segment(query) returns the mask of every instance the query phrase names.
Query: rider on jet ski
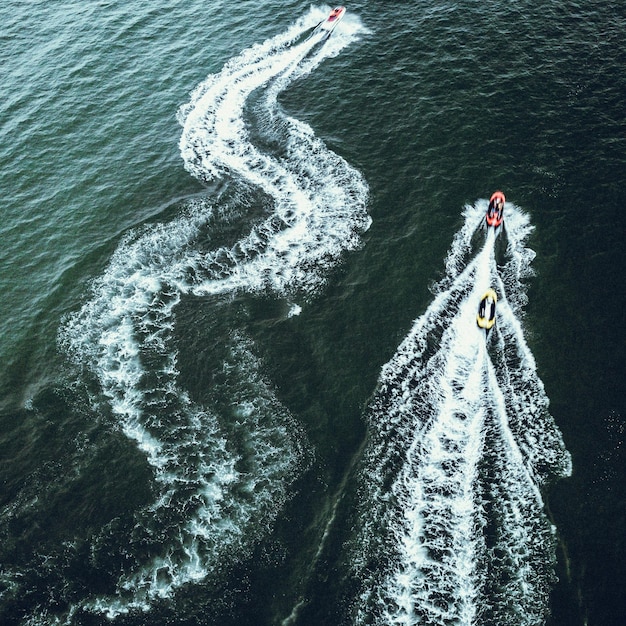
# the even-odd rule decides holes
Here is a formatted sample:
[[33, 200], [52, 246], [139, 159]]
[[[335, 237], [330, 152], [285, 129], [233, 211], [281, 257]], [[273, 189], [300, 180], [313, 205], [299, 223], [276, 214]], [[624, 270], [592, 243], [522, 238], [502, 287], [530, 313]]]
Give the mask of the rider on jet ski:
[[502, 224], [505, 199], [504, 195], [501, 191], [497, 191], [492, 194], [486, 214], [486, 221], [487, 225], [496, 228]]

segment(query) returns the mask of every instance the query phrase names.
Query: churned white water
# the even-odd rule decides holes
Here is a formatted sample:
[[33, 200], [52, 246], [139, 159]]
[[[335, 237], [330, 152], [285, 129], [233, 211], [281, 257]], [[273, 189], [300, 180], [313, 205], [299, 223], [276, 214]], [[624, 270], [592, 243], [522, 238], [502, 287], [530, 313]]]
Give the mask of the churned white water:
[[[354, 620], [358, 623], [395, 624], [538, 624], [545, 615], [555, 559], [553, 531], [543, 511], [541, 488], [548, 478], [570, 474], [571, 464], [560, 434], [548, 412], [548, 401], [523, 334], [520, 319], [525, 298], [523, 278], [529, 275], [533, 253], [523, 245], [531, 228], [526, 215], [517, 207], [507, 204], [505, 225], [508, 243], [504, 265], [496, 264], [494, 230], [475, 235], [487, 205], [483, 201], [465, 210], [465, 224], [456, 236], [446, 262], [446, 274], [434, 290], [435, 298], [382, 371], [377, 392], [368, 410], [370, 442], [363, 462], [359, 546], [355, 550], [355, 574], [364, 581]], [[475, 323], [481, 295], [490, 287], [498, 293], [496, 324], [489, 334]], [[481, 248], [473, 254], [472, 241]]]
[[[354, 23], [326, 42], [320, 33], [305, 37], [319, 20], [319, 10], [313, 9], [287, 31], [232, 58], [221, 71], [201, 83], [178, 113], [183, 130], [179, 147], [188, 171], [203, 181], [222, 175], [236, 184], [259, 189], [267, 199], [266, 218], [232, 246], [204, 250], [198, 241], [217, 211], [208, 201], [196, 200], [175, 220], [134, 230], [123, 239], [103, 275], [94, 282], [91, 299], [63, 325], [60, 342], [78, 363], [86, 364], [97, 378], [120, 429], [143, 452], [154, 473], [158, 496], [153, 504], [136, 515], [138, 531], [134, 540], [152, 555], [140, 568], [119, 578], [116, 598], [98, 597], [83, 605], [112, 617], [133, 609], [148, 610], [155, 599], [165, 598], [187, 583], [206, 579], [222, 560], [241, 558], [275, 518], [301, 468], [306, 443], [297, 424], [262, 375], [249, 338], [234, 331], [227, 361], [223, 365], [231, 395], [229, 416], [193, 401], [179, 382], [178, 353], [175, 340], [176, 310], [182, 297], [208, 297], [240, 290], [312, 293], [323, 283], [325, 272], [339, 261], [341, 254], [360, 245], [359, 236], [371, 223], [366, 211], [368, 188], [361, 174], [323, 144], [308, 126], [282, 113], [276, 96], [296, 79], [307, 75], [328, 57], [338, 54], [357, 37], [360, 27]], [[272, 118], [287, 149], [281, 158], [264, 153], [250, 141], [244, 110], [253, 91], [266, 90], [256, 105], [257, 114]], [[299, 314], [299, 305], [292, 305], [290, 316]]]

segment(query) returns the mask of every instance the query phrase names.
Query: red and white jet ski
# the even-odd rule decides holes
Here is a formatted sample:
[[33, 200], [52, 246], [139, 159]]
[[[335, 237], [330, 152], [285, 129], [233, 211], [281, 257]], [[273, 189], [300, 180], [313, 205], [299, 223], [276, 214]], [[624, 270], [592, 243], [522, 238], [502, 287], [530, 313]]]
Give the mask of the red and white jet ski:
[[326, 20], [322, 22], [316, 27], [316, 31], [321, 31], [326, 33], [326, 37], [329, 37], [339, 22], [343, 17], [347, 9], [343, 6], [340, 6], [333, 9]]
[[501, 191], [497, 191], [492, 194], [485, 217], [485, 222], [488, 227], [493, 227], [498, 232], [502, 226], [503, 220], [503, 215], [505, 200], [505, 196]]

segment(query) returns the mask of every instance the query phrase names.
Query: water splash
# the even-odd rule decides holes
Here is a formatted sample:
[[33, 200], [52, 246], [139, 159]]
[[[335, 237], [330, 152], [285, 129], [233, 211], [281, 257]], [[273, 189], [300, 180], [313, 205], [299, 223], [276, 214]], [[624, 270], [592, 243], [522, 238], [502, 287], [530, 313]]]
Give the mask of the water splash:
[[[554, 530], [543, 512], [541, 489], [549, 479], [571, 473], [571, 460], [548, 408], [548, 399], [536, 371], [535, 361], [525, 341], [519, 317], [526, 298], [524, 284], [534, 254], [524, 245], [531, 228], [527, 216], [514, 205], [507, 205], [506, 221], [507, 249], [505, 265], [499, 268], [494, 255], [495, 235], [489, 230], [482, 248], [472, 257], [472, 239], [486, 208], [486, 201], [465, 209], [465, 224], [456, 236], [446, 262], [446, 274], [436, 287], [434, 301], [417, 321], [391, 361], [383, 367], [376, 392], [367, 413], [371, 435], [361, 473], [361, 529], [353, 556], [355, 577], [364, 583], [353, 615], [356, 623], [437, 625], [491, 623], [518, 625], [542, 623], [548, 610], [548, 596], [554, 576]], [[491, 286], [498, 293], [497, 322], [489, 337], [476, 325], [476, 312], [481, 295]]]
[[[223, 560], [243, 558], [276, 517], [306, 457], [304, 437], [288, 410], [279, 403], [271, 386], [263, 378], [249, 338], [233, 328], [223, 369], [223, 393], [230, 398], [227, 408], [200, 405], [189, 397], [180, 381], [175, 333], [177, 308], [182, 298], [230, 293], [238, 290], [313, 293], [323, 283], [325, 272], [337, 262], [341, 254], [360, 245], [359, 234], [370, 225], [366, 207], [368, 189], [361, 175], [316, 138], [310, 127], [285, 115], [277, 104], [277, 95], [296, 79], [302, 77], [355, 40], [359, 27], [338, 31], [326, 44], [316, 35], [303, 39], [317, 21], [319, 10], [314, 10], [284, 33], [246, 50], [201, 84], [178, 113], [183, 129], [180, 146], [186, 168], [197, 178], [229, 177], [235, 185], [259, 189], [269, 201], [268, 216], [232, 245], [206, 249], [206, 240], [211, 241], [211, 227], [220, 219], [220, 209], [202, 201], [192, 202], [183, 214], [166, 224], [150, 225], [130, 233], [120, 244], [103, 275], [93, 283], [91, 299], [60, 330], [60, 344], [75, 361], [95, 375], [121, 430], [144, 453], [154, 475], [158, 499], [136, 515], [129, 550], [136, 546], [144, 564], [119, 576], [114, 597], [99, 596], [81, 603], [82, 610], [98, 611], [110, 618], [136, 610], [147, 611], [155, 600], [170, 597], [180, 586], [205, 579], [219, 569]], [[272, 120], [285, 149], [281, 158], [263, 152], [250, 141], [244, 108], [252, 105], [258, 114]], [[251, 93], [264, 89], [264, 98], [250, 105]], [[294, 303], [291, 314], [300, 312]]]
[[[308, 125], [284, 114], [277, 103], [277, 97], [288, 85], [310, 73], [324, 60], [336, 55], [355, 40], [363, 29], [357, 22], [342, 22], [341, 28], [326, 42], [320, 32], [296, 44], [319, 20], [319, 11], [312, 8], [310, 13], [285, 33], [251, 48], [227, 63], [220, 73], [208, 77], [192, 94], [190, 102], [179, 109], [179, 120], [183, 127], [180, 148], [187, 170], [202, 181], [227, 175], [242, 179], [262, 190], [273, 204], [272, 214], [233, 247], [219, 249], [193, 261], [197, 279], [192, 291], [199, 295], [242, 287], [260, 289], [268, 287], [278, 292], [297, 288], [312, 291], [318, 288], [327, 269], [333, 266], [344, 251], [360, 246], [360, 234], [372, 223], [366, 211], [368, 189], [362, 175], [343, 159], [329, 150]], [[279, 157], [260, 151], [251, 141], [249, 129], [245, 123], [244, 109], [252, 93], [262, 87], [266, 88], [260, 105], [264, 129], [282, 149]]]

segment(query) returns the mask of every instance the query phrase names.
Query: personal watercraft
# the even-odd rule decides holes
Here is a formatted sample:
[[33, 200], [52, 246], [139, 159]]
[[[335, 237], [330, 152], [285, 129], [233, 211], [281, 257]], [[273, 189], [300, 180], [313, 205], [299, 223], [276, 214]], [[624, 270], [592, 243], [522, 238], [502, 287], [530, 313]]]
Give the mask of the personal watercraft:
[[322, 31], [326, 32], [326, 37], [330, 37], [331, 34], [339, 22], [343, 17], [347, 9], [343, 6], [340, 6], [333, 9], [330, 13], [327, 19], [322, 22], [316, 27], [316, 31]]
[[479, 327], [485, 329], [488, 335], [490, 329], [495, 325], [495, 312], [497, 299], [497, 295], [493, 289], [488, 289], [483, 295], [479, 305], [477, 317], [477, 323]]
[[503, 215], [505, 200], [505, 196], [501, 191], [497, 191], [492, 194], [487, 211], [485, 216], [485, 220], [487, 227], [493, 227], [497, 231], [501, 228], [503, 221]]

